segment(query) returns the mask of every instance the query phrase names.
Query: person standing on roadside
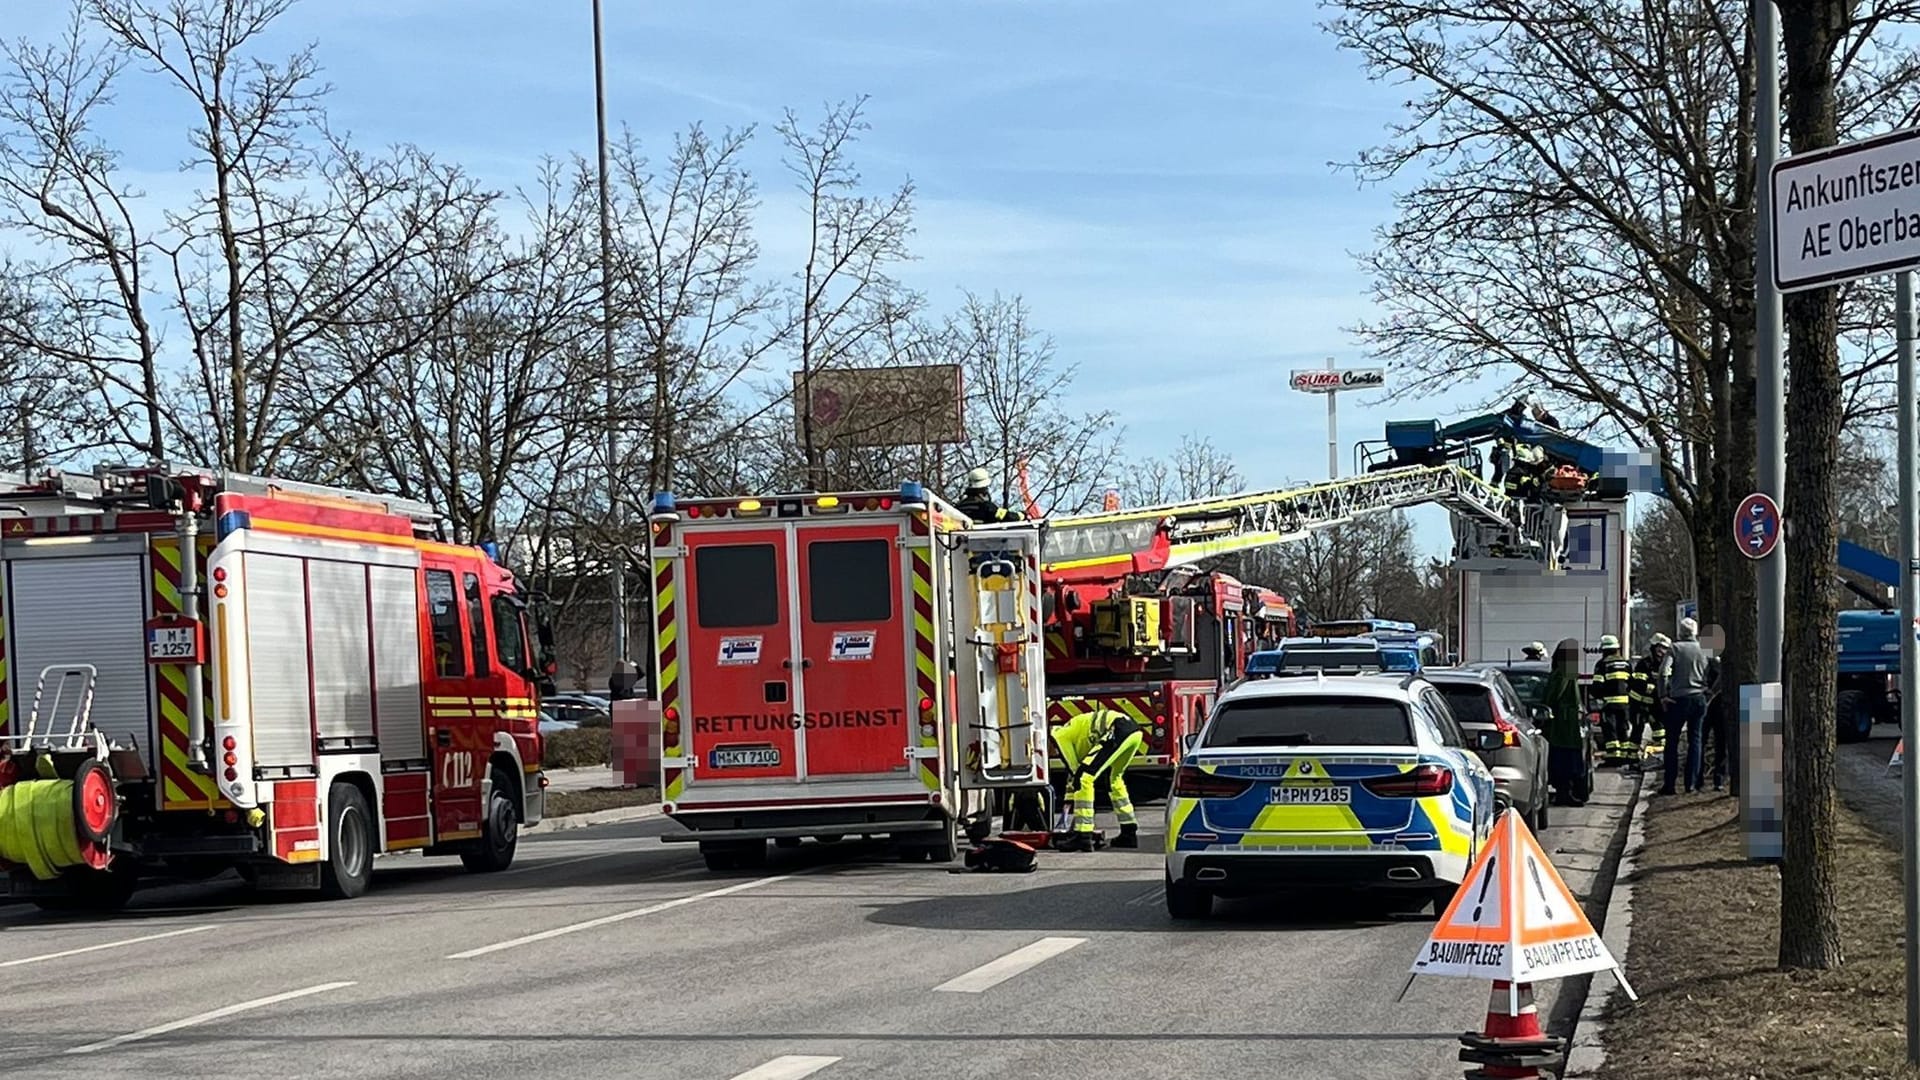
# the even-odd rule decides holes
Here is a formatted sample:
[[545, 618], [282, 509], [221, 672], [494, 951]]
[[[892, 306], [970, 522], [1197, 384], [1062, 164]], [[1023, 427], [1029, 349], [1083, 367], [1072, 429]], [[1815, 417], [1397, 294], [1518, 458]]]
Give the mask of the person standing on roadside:
[[1658, 703], [1657, 684], [1671, 640], [1664, 634], [1656, 633], [1651, 638], [1647, 654], [1634, 663], [1630, 684], [1630, 699], [1632, 718], [1629, 741], [1633, 749], [1634, 759], [1628, 770], [1638, 772], [1644, 759], [1643, 738], [1649, 726], [1653, 728], [1656, 740], [1662, 738], [1662, 729]]
[[1549, 746], [1549, 776], [1556, 806], [1583, 806], [1590, 794], [1588, 788], [1591, 762], [1588, 754], [1585, 729], [1586, 725], [1579, 684], [1580, 644], [1575, 639], [1569, 638], [1561, 641], [1554, 651], [1551, 670], [1542, 702], [1552, 712], [1544, 727]]
[[1686, 752], [1685, 791], [1690, 794], [1701, 788], [1703, 770], [1702, 745], [1708, 688], [1708, 659], [1697, 639], [1698, 625], [1693, 618], [1681, 620], [1660, 677], [1660, 699], [1665, 713], [1666, 743], [1663, 785], [1658, 795], [1674, 796], [1680, 770], [1679, 756], [1684, 735]]

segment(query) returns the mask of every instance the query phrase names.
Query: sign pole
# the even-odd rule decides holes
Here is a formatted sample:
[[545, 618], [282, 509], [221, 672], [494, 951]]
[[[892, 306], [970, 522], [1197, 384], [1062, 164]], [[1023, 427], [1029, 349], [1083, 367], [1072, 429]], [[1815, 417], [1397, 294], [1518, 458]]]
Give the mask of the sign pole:
[[[1783, 499], [1785, 467], [1784, 434], [1783, 314], [1780, 292], [1772, 273], [1756, 273], [1756, 488], [1778, 503]], [[1778, 14], [1774, 0], [1754, 0], [1753, 29], [1757, 55], [1755, 138], [1755, 206], [1756, 252], [1771, 253], [1776, 242], [1773, 171], [1780, 155], [1779, 35]], [[1757, 682], [1778, 683], [1782, 677], [1786, 554], [1783, 545], [1757, 567]]]
[[[1916, 641], [1915, 619], [1920, 613], [1920, 476], [1916, 467], [1915, 283], [1912, 270], [1896, 274], [1898, 461], [1901, 559], [1905, 568], [1901, 588], [1900, 712], [1902, 739], [1920, 746], [1920, 729], [1920, 641]], [[1902, 769], [1903, 805], [1903, 876], [1905, 908], [1906, 1034], [1908, 1062], [1920, 1064], [1920, 761]]]
[[1326, 394], [1327, 406], [1329, 468], [1329, 480], [1339, 479], [1338, 445], [1336, 415], [1338, 391], [1331, 391]]

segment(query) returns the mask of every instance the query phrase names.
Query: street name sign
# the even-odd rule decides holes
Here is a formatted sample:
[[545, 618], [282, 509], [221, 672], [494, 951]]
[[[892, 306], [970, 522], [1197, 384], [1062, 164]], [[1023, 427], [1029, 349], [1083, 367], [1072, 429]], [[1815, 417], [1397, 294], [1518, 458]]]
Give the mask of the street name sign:
[[1784, 158], [1773, 167], [1773, 234], [1772, 273], [1775, 284], [1783, 292], [1819, 288], [1859, 278], [1920, 268], [1920, 129], [1912, 129]]

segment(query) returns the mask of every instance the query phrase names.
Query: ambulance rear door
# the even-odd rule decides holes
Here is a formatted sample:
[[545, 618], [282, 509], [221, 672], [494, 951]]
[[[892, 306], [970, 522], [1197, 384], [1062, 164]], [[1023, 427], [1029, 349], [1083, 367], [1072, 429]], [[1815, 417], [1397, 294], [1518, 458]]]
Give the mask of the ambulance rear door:
[[685, 550], [679, 573], [678, 663], [684, 683], [687, 786], [721, 783], [792, 783], [803, 776], [804, 745], [796, 726], [800, 686], [793, 642], [793, 612], [797, 594], [793, 579], [792, 524], [776, 521], [685, 526], [680, 531]]
[[[815, 781], [909, 778], [915, 770], [914, 747], [919, 743], [915, 696], [917, 653], [914, 637], [916, 591], [908, 584], [916, 579], [905, 540], [906, 515], [859, 515], [833, 520], [808, 519], [794, 523], [794, 558], [797, 571], [796, 645], [798, 660], [805, 777]], [[931, 627], [931, 581], [923, 589]]]

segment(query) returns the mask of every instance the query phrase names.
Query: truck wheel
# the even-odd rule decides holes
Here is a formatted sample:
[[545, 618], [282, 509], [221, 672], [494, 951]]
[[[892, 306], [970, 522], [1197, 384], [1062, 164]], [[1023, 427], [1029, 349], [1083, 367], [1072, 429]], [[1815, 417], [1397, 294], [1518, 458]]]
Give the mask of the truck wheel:
[[910, 862], [929, 861], [937, 863], [953, 862], [958, 856], [958, 835], [960, 827], [958, 823], [950, 819], [945, 822], [943, 829], [933, 835], [933, 839], [925, 839], [926, 834], [909, 834], [916, 838], [897, 842], [897, 852], [901, 861]]
[[1170, 918], [1183, 921], [1208, 919], [1212, 914], [1214, 898], [1211, 893], [1191, 883], [1173, 880], [1169, 875], [1165, 885], [1165, 901]]
[[755, 868], [766, 865], [768, 847], [764, 840], [714, 841], [700, 842], [699, 847], [707, 868], [715, 873]]
[[493, 779], [482, 837], [472, 847], [461, 854], [462, 863], [470, 872], [491, 873], [504, 871], [510, 867], [515, 857], [520, 827], [520, 815], [511, 796], [512, 789], [506, 778], [496, 773]]
[[327, 822], [330, 858], [321, 864], [321, 892], [327, 899], [353, 899], [365, 893], [370, 883], [375, 841], [371, 813], [362, 792], [349, 782], [335, 782], [329, 790]]
[[35, 897], [32, 902], [41, 910], [52, 913], [75, 913], [110, 914], [123, 910], [138, 887], [139, 870], [131, 860], [121, 858], [115, 860], [110, 869], [103, 871], [77, 868], [65, 871], [61, 876], [65, 893]]
[[1871, 738], [1874, 723], [1870, 695], [1863, 691], [1855, 690], [1843, 690], [1836, 695], [1836, 736], [1838, 742], [1855, 742]]

